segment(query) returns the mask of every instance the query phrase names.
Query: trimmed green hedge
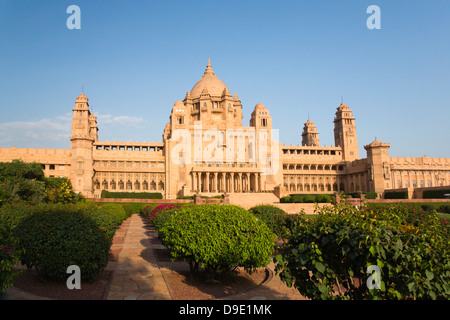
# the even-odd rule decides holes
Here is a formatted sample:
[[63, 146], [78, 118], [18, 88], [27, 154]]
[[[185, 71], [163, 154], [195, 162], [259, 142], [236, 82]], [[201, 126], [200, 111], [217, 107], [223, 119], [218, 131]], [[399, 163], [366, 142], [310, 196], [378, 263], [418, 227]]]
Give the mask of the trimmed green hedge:
[[390, 192], [385, 192], [384, 194], [384, 198], [387, 199], [408, 199], [408, 192], [406, 191], [394, 191]]
[[[450, 204], [446, 202], [429, 202], [423, 201], [425, 202], [403, 203], [402, 204], [411, 211], [415, 210], [419, 210], [423, 209], [429, 211], [434, 211], [442, 213], [450, 213]], [[393, 207], [398, 204], [390, 203], [367, 203], [366, 205], [368, 209], [372, 210], [383, 209], [388, 209]]]
[[332, 196], [327, 194], [292, 194], [289, 196], [285, 196], [280, 199], [280, 203], [313, 203], [317, 202], [320, 203], [331, 203], [332, 201]]
[[111, 192], [104, 190], [102, 190], [101, 194], [101, 198], [105, 198], [126, 199], [163, 199], [163, 197], [161, 193], [157, 192], [153, 193], [143, 192], [139, 193], [129, 192]]
[[447, 190], [429, 190], [423, 191], [423, 198], [426, 199], [442, 199], [444, 198], [444, 194], [450, 194], [450, 189], [445, 189]]
[[353, 198], [361, 198], [361, 195], [365, 195], [365, 198], [368, 199], [377, 199], [378, 195], [376, 192], [354, 192], [347, 195], [349, 195]]

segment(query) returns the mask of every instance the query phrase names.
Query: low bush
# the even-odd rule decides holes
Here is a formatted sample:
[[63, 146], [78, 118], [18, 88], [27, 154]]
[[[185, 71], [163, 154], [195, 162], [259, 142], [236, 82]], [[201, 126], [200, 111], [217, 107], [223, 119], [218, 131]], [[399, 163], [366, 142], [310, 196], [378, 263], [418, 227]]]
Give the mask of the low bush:
[[291, 197], [289, 196], [285, 196], [280, 198], [280, 203], [290, 203], [291, 201]]
[[[375, 210], [357, 209], [345, 203], [332, 207], [322, 207], [315, 219], [305, 219], [301, 217], [295, 233], [284, 246], [281, 253], [275, 257], [276, 270], [285, 283], [298, 289], [301, 294], [312, 299], [450, 299], [450, 230], [445, 220], [432, 213], [421, 210], [410, 210], [405, 206], [392, 206]], [[370, 276], [366, 273], [370, 265], [380, 269], [379, 289], [374, 288], [368, 289], [367, 282]]]
[[269, 255], [274, 251], [274, 235], [266, 224], [244, 209], [240, 207], [229, 205], [196, 205], [194, 206], [186, 206], [173, 210], [165, 210], [156, 216], [156, 225], [159, 236], [171, 255], [173, 259], [179, 259], [188, 262], [190, 266], [191, 274], [198, 274], [200, 268], [212, 276], [215, 276], [232, 271], [241, 266], [250, 273], [256, 268], [266, 266], [270, 261]]
[[286, 222], [288, 215], [285, 211], [279, 208], [272, 205], [259, 205], [249, 209], [249, 212], [255, 215], [259, 219], [263, 221], [278, 237], [282, 238], [286, 238], [288, 233], [288, 229], [286, 225]]
[[101, 198], [109, 198], [130, 199], [162, 199], [163, 197], [161, 193], [157, 192], [152, 193], [144, 192], [139, 193], [131, 192], [110, 192], [106, 190], [102, 190], [101, 194]]
[[19, 240], [20, 249], [25, 250], [21, 257], [21, 263], [29, 268], [34, 267], [46, 279], [60, 281], [67, 279], [67, 268], [71, 265], [76, 265], [80, 267], [82, 280], [92, 282], [97, 278], [98, 272], [106, 266], [108, 261], [110, 243], [98, 226], [91, 218], [78, 210], [65, 210], [48, 207], [48, 210], [35, 212], [21, 221], [13, 231], [13, 235]]

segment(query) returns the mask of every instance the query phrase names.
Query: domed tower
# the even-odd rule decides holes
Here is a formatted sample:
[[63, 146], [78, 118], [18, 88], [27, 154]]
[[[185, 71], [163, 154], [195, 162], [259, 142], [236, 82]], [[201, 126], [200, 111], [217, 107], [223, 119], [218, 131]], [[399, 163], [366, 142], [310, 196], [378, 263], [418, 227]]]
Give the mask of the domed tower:
[[304, 126], [302, 134], [302, 146], [318, 146], [320, 145], [318, 136], [318, 132], [314, 123], [308, 119]]
[[228, 88], [215, 74], [210, 63], [210, 59], [208, 59], [208, 63], [203, 76], [194, 86], [191, 91], [187, 93], [184, 102], [191, 110], [192, 121], [202, 121], [203, 128], [209, 124], [219, 128], [241, 127], [243, 115], [242, 112], [242, 105], [236, 94], [232, 96]]
[[254, 110], [251, 115], [250, 123], [249, 123], [251, 127], [255, 127], [257, 130], [260, 129], [272, 129], [272, 119], [269, 111], [263, 104], [259, 103], [255, 106]]

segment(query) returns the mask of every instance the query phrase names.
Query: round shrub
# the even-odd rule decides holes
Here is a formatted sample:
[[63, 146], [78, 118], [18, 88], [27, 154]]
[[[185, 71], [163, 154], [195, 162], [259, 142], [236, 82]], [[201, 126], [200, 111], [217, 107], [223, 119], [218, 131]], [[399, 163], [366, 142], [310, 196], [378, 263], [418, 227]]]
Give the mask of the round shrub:
[[188, 262], [192, 274], [197, 274], [200, 267], [212, 275], [216, 275], [231, 271], [239, 267], [251, 272], [260, 267], [265, 267], [270, 261], [269, 255], [273, 253], [274, 235], [264, 222], [260, 221], [252, 214], [240, 207], [228, 205], [196, 205], [172, 210], [166, 210], [157, 215], [156, 220], [157, 231], [163, 243], [168, 249], [173, 259], [179, 259]]
[[259, 219], [263, 221], [278, 237], [283, 238], [285, 237], [288, 231], [286, 227], [286, 221], [288, 214], [282, 209], [272, 205], [259, 205], [249, 209], [249, 212], [255, 215]]
[[25, 252], [21, 257], [21, 263], [30, 268], [35, 267], [39, 274], [48, 280], [62, 281], [68, 279], [67, 268], [71, 265], [76, 265], [80, 267], [82, 280], [94, 282], [99, 271], [107, 265], [109, 253], [109, 243], [102, 232], [94, 221], [82, 212], [57, 209], [44, 211], [36, 212], [21, 221], [19, 225], [13, 231], [14, 236], [18, 238], [20, 246]]

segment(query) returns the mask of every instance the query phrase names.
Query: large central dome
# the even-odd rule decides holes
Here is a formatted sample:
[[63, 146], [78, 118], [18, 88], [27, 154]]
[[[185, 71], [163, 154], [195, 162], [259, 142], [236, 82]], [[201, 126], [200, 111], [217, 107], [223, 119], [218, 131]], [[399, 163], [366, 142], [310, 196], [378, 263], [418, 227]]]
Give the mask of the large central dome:
[[207, 92], [212, 96], [221, 97], [225, 88], [227, 88], [225, 84], [218, 78], [216, 76], [214, 72], [211, 67], [210, 60], [208, 58], [208, 64], [203, 76], [194, 86], [191, 91], [191, 97], [194, 99], [199, 98], [203, 90], [207, 88]]

